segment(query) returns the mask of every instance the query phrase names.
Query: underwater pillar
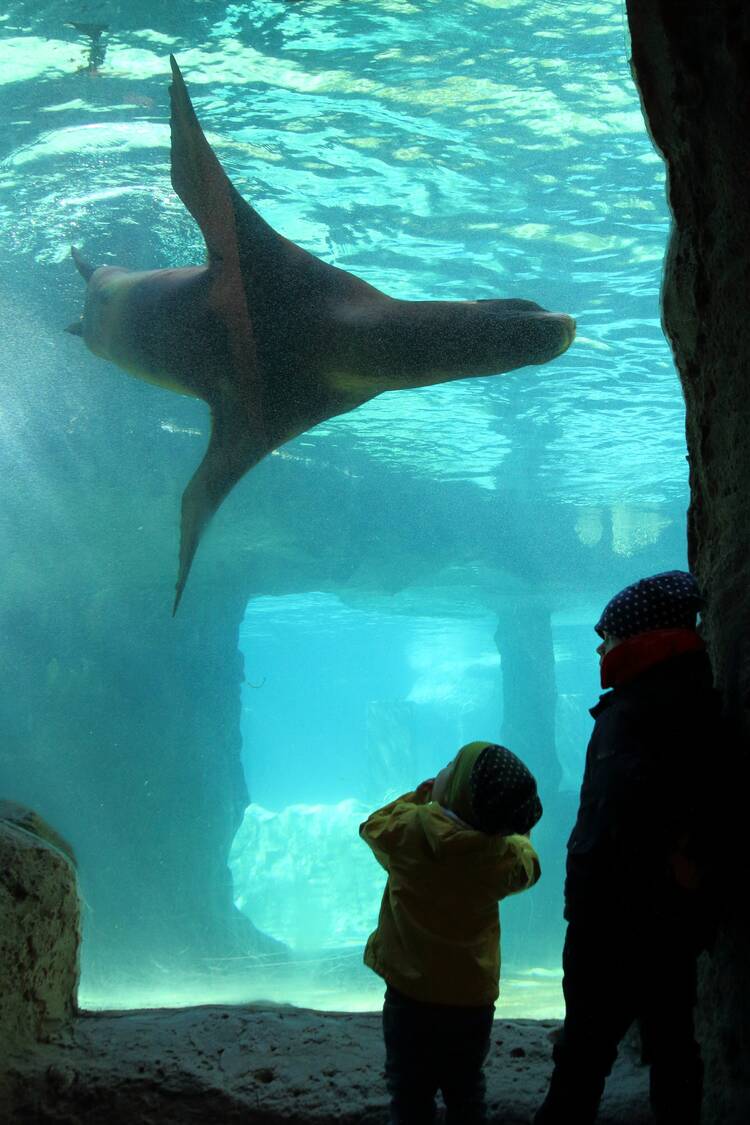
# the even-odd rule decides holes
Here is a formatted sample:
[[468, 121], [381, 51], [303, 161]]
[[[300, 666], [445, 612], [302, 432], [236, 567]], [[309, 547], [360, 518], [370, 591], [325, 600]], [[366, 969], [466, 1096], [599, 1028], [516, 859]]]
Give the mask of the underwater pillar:
[[[730, 710], [746, 736], [750, 733], [750, 412], [747, 405], [750, 343], [750, 6], [731, 0], [684, 0], [679, 5], [647, 0], [628, 0], [633, 70], [652, 137], [666, 160], [673, 225], [663, 280], [663, 318], [685, 393], [690, 470], [689, 559], [707, 597], [704, 621], [716, 678]], [[750, 1120], [750, 924], [743, 908], [746, 842], [740, 838], [739, 880], [717, 943], [704, 962], [700, 1014], [707, 1081], [703, 1122], [736, 1125]]]
[[556, 753], [555, 726], [557, 692], [550, 609], [543, 597], [521, 596], [509, 601], [499, 612], [495, 641], [501, 660], [503, 699], [503, 719], [500, 740], [524, 761], [535, 775], [544, 809], [543, 818], [531, 835], [540, 856], [544, 878], [531, 891], [504, 905], [501, 913], [514, 921], [503, 929], [504, 958], [523, 967], [559, 964], [562, 941], [562, 892], [564, 873], [565, 844], [574, 819], [575, 795], [559, 792], [562, 770]]
[[554, 654], [549, 606], [541, 598], [516, 598], [499, 612], [495, 641], [501, 660], [503, 695], [503, 710], [502, 741], [527, 764], [537, 778], [542, 798], [557, 792], [562, 774], [555, 747], [555, 728], [556, 692]]

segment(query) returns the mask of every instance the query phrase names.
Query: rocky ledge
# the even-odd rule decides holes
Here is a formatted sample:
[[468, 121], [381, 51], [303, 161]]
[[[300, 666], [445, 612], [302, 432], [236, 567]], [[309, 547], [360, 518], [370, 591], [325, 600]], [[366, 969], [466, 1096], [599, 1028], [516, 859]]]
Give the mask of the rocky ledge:
[[[258, 1005], [81, 1014], [68, 1032], [6, 1058], [0, 1082], [0, 1120], [14, 1123], [96, 1125], [133, 1124], [190, 1125], [305, 1123], [348, 1125], [384, 1125], [388, 1119], [379, 1013], [324, 1013], [281, 1006]], [[495, 1021], [493, 1045], [487, 1068], [491, 1121], [500, 1125], [528, 1123], [544, 1094], [550, 1068], [550, 1039], [558, 1025], [555, 1021]], [[632, 1045], [624, 1045], [609, 1083], [599, 1122], [621, 1125], [648, 1123], [647, 1075]]]

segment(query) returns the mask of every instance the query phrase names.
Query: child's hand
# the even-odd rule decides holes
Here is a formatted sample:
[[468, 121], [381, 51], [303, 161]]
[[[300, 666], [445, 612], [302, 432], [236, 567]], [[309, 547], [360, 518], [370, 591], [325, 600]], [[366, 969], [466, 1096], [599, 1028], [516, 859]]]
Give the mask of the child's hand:
[[428, 801], [431, 799], [432, 789], [435, 779], [431, 778], [424, 781], [417, 787], [416, 792], [417, 797], [424, 801]]

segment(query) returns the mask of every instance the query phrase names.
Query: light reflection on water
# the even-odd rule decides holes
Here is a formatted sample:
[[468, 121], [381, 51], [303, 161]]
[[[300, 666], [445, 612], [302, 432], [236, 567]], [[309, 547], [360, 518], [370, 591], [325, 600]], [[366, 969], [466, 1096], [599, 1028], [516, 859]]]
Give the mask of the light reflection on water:
[[[12, 229], [13, 253], [33, 254], [42, 266], [66, 262], [70, 241], [82, 242], [91, 259], [148, 267], [202, 259], [199, 232], [169, 190], [166, 52], [177, 52], [207, 132], [232, 178], [269, 222], [313, 252], [398, 296], [448, 298], [520, 295], [577, 315], [583, 340], [553, 366], [381, 398], [299, 440], [340, 461], [362, 448], [373, 458], [435, 479], [465, 477], [486, 488], [515, 468], [507, 453], [522, 426], [535, 449], [535, 487], [566, 502], [661, 501], [681, 496], [685, 487], [681, 397], [657, 317], [657, 293], [667, 224], [662, 165], [648, 141], [628, 68], [621, 0], [562, 5], [492, 0], [467, 4], [452, 0], [416, 5], [380, 1], [365, 5], [252, 3], [217, 7], [191, 31], [188, 14], [179, 29], [153, 27], [153, 14], [110, 37], [99, 78], [76, 72], [85, 52], [82, 43], [10, 33], [16, 22], [11, 4], [7, 37], [0, 36], [0, 81], [24, 92], [31, 113], [11, 115], [0, 173], [0, 216]], [[61, 277], [74, 294], [77, 282], [70, 267]], [[14, 6], [32, 23], [26, 5]]]

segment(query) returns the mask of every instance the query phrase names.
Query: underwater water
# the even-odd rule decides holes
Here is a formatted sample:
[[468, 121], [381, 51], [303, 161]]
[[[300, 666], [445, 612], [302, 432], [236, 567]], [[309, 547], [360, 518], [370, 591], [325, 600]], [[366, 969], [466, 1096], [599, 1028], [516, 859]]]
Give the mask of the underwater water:
[[[384, 878], [356, 831], [367, 812], [441, 768], [463, 742], [483, 738], [507, 742], [536, 772], [547, 814], [534, 835], [545, 875], [536, 889], [502, 906], [503, 970], [499, 1015], [559, 1014], [563, 852], [573, 818], [598, 678], [593, 622], [607, 597], [642, 574], [685, 566], [687, 483], [682, 395], [659, 321], [658, 293], [668, 225], [663, 167], [646, 133], [629, 70], [624, 5], [618, 0], [560, 3], [526, 0], [261, 0], [245, 3], [22, 3], [9, 0], [0, 16], [0, 305], [3, 326], [0, 617], [0, 794], [36, 807], [75, 847], [84, 901], [81, 1003], [91, 1007], [266, 999], [331, 1008], [377, 1007], [383, 988], [360, 964], [364, 941], [376, 918]], [[242, 480], [212, 522], [175, 620], [170, 615], [177, 557], [180, 495], [206, 448], [209, 423], [204, 404], [130, 378], [62, 331], [82, 310], [83, 286], [68, 255], [73, 242], [95, 263], [150, 269], [203, 262], [201, 234], [169, 184], [169, 52], [177, 56], [206, 134], [238, 190], [288, 239], [394, 296], [415, 299], [523, 298], [577, 317], [579, 338], [564, 356], [545, 366], [381, 396], [290, 441]]]

